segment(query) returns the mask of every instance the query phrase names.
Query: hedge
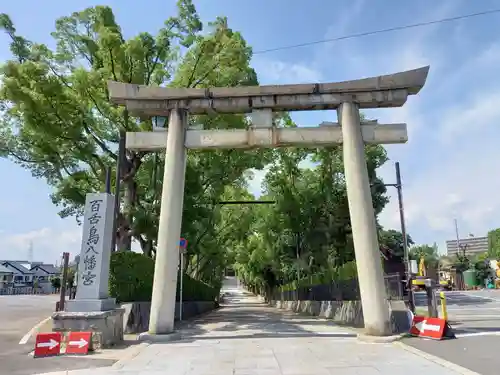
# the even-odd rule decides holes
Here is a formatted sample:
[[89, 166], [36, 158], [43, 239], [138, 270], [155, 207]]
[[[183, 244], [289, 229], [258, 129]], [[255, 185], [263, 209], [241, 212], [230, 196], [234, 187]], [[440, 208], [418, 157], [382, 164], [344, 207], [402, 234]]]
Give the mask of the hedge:
[[334, 269], [321, 274], [317, 274], [301, 279], [298, 281], [296, 280], [288, 284], [281, 286], [281, 291], [290, 291], [295, 290], [299, 288], [325, 284], [337, 281], [337, 282], [344, 281], [352, 280], [357, 278], [357, 269], [356, 264], [353, 260], [352, 262], [348, 262], [341, 266]]
[[[151, 301], [153, 283], [154, 267], [154, 260], [142, 254], [131, 252], [115, 252], [111, 254], [109, 288], [110, 296], [116, 298], [117, 302], [123, 303], [128, 302]], [[183, 280], [183, 301], [215, 301], [219, 293], [219, 289], [202, 282], [194, 279], [184, 273]], [[180, 277], [178, 277], [176, 299], [179, 300]]]

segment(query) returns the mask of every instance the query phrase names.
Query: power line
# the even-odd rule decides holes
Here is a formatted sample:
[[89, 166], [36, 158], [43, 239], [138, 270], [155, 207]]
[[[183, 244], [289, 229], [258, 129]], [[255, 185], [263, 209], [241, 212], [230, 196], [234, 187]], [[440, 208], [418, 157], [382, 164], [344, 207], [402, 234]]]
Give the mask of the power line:
[[299, 44], [285, 46], [262, 50], [254, 52], [253, 54], [261, 54], [278, 51], [326, 43], [350, 39], [391, 32], [426, 26], [442, 23], [449, 22], [497, 13], [500, 13], [500, 8], [486, 11], [441, 19], [395, 27], [364, 32], [355, 34], [351, 34], [339, 37], [307, 42]]

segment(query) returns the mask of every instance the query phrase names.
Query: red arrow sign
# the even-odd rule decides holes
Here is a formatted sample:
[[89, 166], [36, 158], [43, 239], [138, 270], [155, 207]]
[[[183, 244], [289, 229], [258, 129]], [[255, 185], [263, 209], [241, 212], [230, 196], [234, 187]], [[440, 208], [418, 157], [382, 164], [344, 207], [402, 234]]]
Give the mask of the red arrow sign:
[[70, 332], [67, 338], [66, 343], [66, 354], [88, 354], [89, 349], [91, 345], [91, 340], [92, 332]]
[[415, 336], [423, 337], [440, 340], [446, 338], [453, 338], [455, 337], [451, 328], [446, 320], [438, 318], [425, 317], [421, 316], [414, 316], [412, 326], [409, 333]]
[[50, 333], [41, 333], [37, 334], [36, 339], [34, 353], [34, 357], [38, 357], [53, 356], [60, 354], [60, 344], [62, 340], [62, 334], [59, 332], [52, 332]]

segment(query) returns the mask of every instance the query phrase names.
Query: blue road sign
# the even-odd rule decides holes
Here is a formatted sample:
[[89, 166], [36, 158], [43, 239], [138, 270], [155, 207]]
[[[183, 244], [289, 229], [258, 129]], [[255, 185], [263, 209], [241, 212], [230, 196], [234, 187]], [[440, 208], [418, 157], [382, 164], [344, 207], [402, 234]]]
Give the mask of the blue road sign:
[[187, 245], [188, 241], [186, 239], [182, 238], [180, 240], [179, 246], [185, 249], [186, 247], [187, 249]]

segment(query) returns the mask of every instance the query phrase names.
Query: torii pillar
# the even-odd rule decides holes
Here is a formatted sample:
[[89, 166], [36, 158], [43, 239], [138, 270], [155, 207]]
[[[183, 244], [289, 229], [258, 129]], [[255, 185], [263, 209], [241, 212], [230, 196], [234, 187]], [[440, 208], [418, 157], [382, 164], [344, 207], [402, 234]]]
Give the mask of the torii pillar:
[[[376, 224], [364, 150], [364, 144], [406, 143], [407, 139], [406, 124], [393, 124], [385, 125], [374, 122], [360, 123], [359, 108], [401, 107], [410, 95], [417, 94], [425, 84], [429, 67], [389, 75], [337, 83], [198, 89], [184, 89], [151, 87], [113, 82], [109, 83], [110, 96], [113, 102], [126, 105], [131, 113], [152, 116], [169, 115], [168, 132], [143, 132], [127, 133], [126, 148], [138, 150], [157, 150], [166, 148], [166, 153], [156, 260], [149, 330], [150, 335], [160, 337], [173, 333], [178, 262], [179, 258], [178, 243], [181, 229], [186, 157], [186, 148], [199, 149], [286, 147], [321, 147], [343, 144], [345, 176], [366, 334], [376, 336], [390, 335], [390, 317], [380, 256]], [[209, 130], [187, 130], [187, 112], [195, 114], [206, 113], [252, 113], [263, 122], [255, 124], [249, 129]], [[278, 128], [272, 125], [272, 111], [316, 110], [337, 109], [339, 122], [314, 128]]]

